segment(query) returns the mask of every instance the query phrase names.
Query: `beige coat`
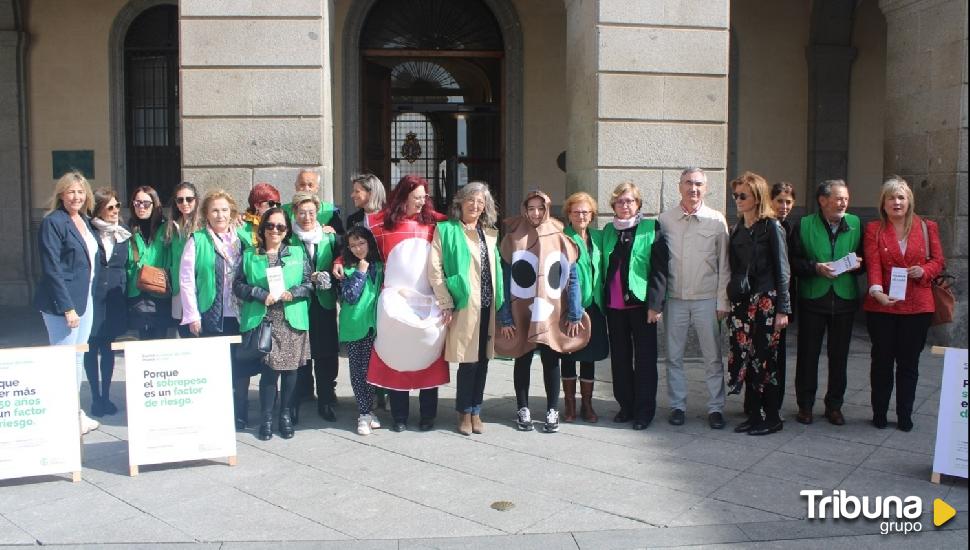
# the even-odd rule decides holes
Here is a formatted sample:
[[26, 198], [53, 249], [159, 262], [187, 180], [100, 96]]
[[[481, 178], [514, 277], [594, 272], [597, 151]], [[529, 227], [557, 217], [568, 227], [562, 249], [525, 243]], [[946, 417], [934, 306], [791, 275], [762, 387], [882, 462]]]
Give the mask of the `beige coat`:
[[[448, 329], [444, 355], [446, 361], [453, 363], [478, 362], [481, 298], [481, 256], [476, 229], [465, 229], [465, 235], [472, 262], [472, 271], [469, 275], [470, 293], [467, 306], [463, 309], [454, 311], [453, 319]], [[436, 230], [433, 238], [431, 252], [428, 259], [428, 277], [435, 294], [437, 305], [442, 309], [454, 309], [454, 302], [446, 286], [442, 258], [442, 246], [440, 235]], [[489, 253], [489, 260], [493, 284], [493, 297], [495, 292], [494, 284], [496, 280], [496, 262], [500, 261], [495, 255], [498, 232], [494, 229], [485, 229], [484, 232]], [[494, 355], [495, 309], [495, 297], [490, 307], [488, 335], [489, 339], [486, 349], [487, 358], [491, 359]]]

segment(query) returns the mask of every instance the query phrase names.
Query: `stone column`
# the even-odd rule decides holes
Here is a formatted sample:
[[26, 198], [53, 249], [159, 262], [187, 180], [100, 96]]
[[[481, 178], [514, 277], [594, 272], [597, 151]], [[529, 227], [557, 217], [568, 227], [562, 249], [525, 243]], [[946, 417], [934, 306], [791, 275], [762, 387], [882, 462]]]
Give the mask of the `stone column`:
[[24, 92], [23, 57], [27, 36], [23, 31], [18, 2], [14, 0], [0, 1], [0, 194], [3, 198], [0, 208], [0, 294], [0, 305], [26, 305], [31, 301], [30, 268], [31, 244], [36, 237], [29, 224], [30, 188], [27, 178], [25, 157], [26, 153], [25, 140], [26, 106]]
[[722, 211], [725, 204], [725, 179], [728, 108], [729, 0], [668, 0], [647, 2], [636, 0], [567, 0], [567, 85], [569, 92], [569, 140], [567, 156], [567, 194], [582, 189], [597, 197], [601, 212], [611, 216], [607, 201], [616, 183], [629, 178], [639, 186], [644, 199], [644, 212], [656, 214], [680, 201], [677, 186], [682, 168], [697, 165], [708, 171], [710, 186], [707, 203]]
[[206, 188], [221, 187], [231, 192], [238, 201], [244, 201], [254, 182], [268, 181], [280, 189], [284, 202], [292, 195], [296, 172], [302, 168], [320, 169], [324, 200], [332, 200], [332, 128], [330, 50], [330, 0], [262, 0], [253, 3], [228, 0], [182, 0], [180, 4], [181, 58], [182, 157], [184, 178]]
[[968, 152], [967, 115], [968, 80], [967, 75], [967, 0], [881, 0], [880, 5], [887, 19], [887, 67], [885, 143], [885, 173], [904, 176], [913, 186], [918, 213], [938, 222], [949, 272], [958, 276], [956, 318], [954, 323], [931, 331], [931, 341], [962, 347], [967, 347], [967, 220], [968, 204], [967, 156]]

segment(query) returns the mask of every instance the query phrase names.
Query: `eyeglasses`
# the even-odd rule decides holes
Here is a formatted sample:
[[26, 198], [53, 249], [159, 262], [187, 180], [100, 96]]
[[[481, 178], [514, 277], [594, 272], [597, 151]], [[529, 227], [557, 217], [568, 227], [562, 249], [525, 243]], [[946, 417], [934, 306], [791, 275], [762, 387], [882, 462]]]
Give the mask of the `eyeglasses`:
[[583, 210], [574, 210], [570, 213], [581, 217], [584, 217], [589, 216], [593, 213], [591, 211]]
[[133, 200], [132, 203], [133, 207], [138, 208], [149, 208], [153, 206], [153, 201], [149, 200]]
[[628, 206], [636, 203], [636, 199], [619, 199], [614, 202], [614, 205], [619, 206]]
[[282, 223], [277, 224], [271, 223], [264, 223], [262, 226], [265, 231], [275, 231], [281, 233], [285, 233], [288, 229], [287, 225]]
[[184, 197], [176, 197], [175, 202], [178, 204], [191, 204], [195, 202], [196, 198], [195, 196], [188, 196]]
[[120, 204], [116, 203], [105, 206], [105, 209], [111, 211], [115, 211], [120, 210]]
[[298, 210], [297, 212], [297, 216], [303, 218], [311, 218], [316, 216], [316, 211], [314, 210]]
[[742, 200], [742, 201], [746, 200], [750, 197], [747, 193], [741, 192], [739, 193], [732, 193], [732, 197], [736, 200]]

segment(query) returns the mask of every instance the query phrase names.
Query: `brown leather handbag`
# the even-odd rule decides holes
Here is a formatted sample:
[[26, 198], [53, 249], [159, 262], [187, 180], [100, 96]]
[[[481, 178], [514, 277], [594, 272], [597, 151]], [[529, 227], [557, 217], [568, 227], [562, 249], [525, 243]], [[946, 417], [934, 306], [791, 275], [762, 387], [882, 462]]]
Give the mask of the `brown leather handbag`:
[[[955, 277], [945, 272], [938, 276], [931, 282], [931, 290], [933, 295], [935, 308], [931, 322], [931, 326], [935, 326], [952, 322], [953, 320], [955, 304], [955, 296], [950, 288], [955, 280]], [[927, 226], [925, 222], [921, 220], [922, 229], [926, 254], [926, 260], [930, 259], [930, 250]]]
[[[139, 269], [135, 287], [140, 291], [162, 296], [168, 294], [169, 290], [167, 273], [164, 269], [148, 265], [144, 265]], [[132, 242], [135, 263], [137, 264], [140, 258], [140, 254], [136, 243]]]

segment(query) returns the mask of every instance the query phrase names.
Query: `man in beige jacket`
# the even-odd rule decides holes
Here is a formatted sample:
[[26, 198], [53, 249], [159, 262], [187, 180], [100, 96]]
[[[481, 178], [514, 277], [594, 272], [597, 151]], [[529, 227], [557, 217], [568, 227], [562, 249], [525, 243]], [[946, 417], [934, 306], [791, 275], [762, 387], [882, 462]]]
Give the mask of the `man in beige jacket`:
[[728, 258], [728, 228], [723, 214], [706, 206], [702, 200], [707, 191], [707, 176], [701, 168], [687, 168], [680, 176], [679, 189], [682, 199], [678, 205], [662, 213], [659, 217], [669, 249], [668, 297], [663, 317], [667, 346], [667, 380], [670, 408], [669, 422], [674, 425], [684, 425], [686, 415], [687, 381], [683, 360], [689, 326], [693, 326], [698, 336], [706, 372], [706, 383], [709, 394], [707, 405], [708, 421], [711, 428], [720, 429], [724, 427], [723, 411], [725, 395], [721, 349], [720, 322], [728, 313], [727, 285], [730, 278]]

